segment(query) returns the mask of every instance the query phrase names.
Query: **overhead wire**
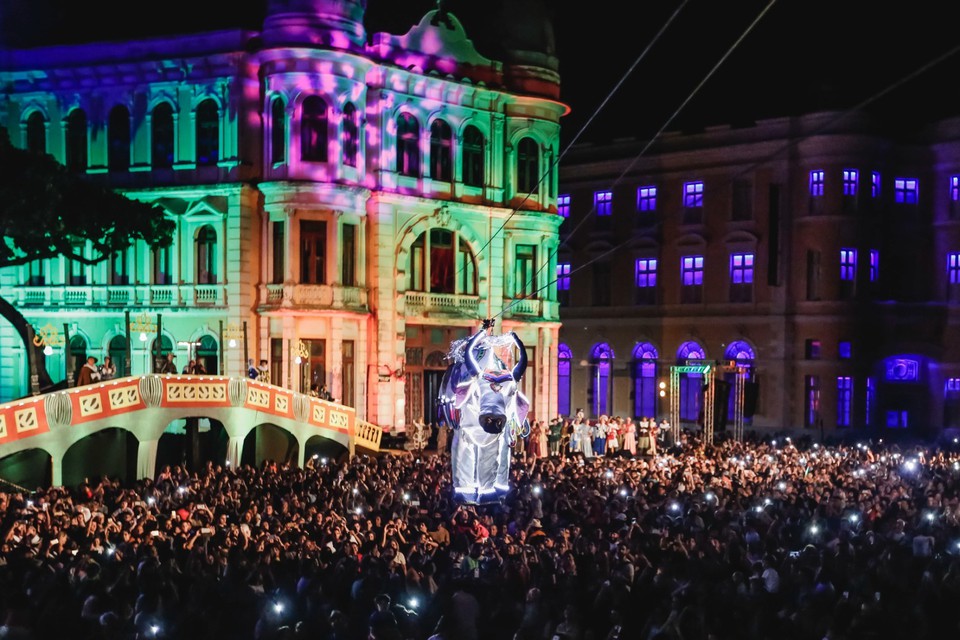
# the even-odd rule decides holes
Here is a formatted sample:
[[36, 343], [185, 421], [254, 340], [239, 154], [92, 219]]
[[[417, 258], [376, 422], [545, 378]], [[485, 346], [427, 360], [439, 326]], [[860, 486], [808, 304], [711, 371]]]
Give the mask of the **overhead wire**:
[[[853, 113], [863, 109], [899, 87], [960, 52], [960, 44], [937, 56], [920, 67], [885, 87], [876, 93], [856, 104], [842, 111], [835, 117], [801, 137], [788, 142], [761, 160], [747, 167], [736, 174], [728, 183], [765, 164], [811, 136], [824, 132], [841, 120]], [[615, 253], [632, 242], [634, 238], [629, 238], [573, 269], [562, 277], [570, 277], [574, 274]], [[556, 277], [527, 296], [513, 302], [533, 297], [543, 290], [556, 284], [560, 278]], [[580, 227], [590, 216], [589, 212], [582, 219], [575, 229]], [[622, 178], [626, 172], [622, 172], [618, 178]], [[510, 308], [511, 304], [501, 314]], [[635, 162], [630, 164], [631, 168]], [[649, 148], [648, 144], [644, 149]]]
[[[622, 74], [618, 81], [578, 131], [573, 138], [540, 176], [533, 189], [526, 193], [520, 203], [513, 207], [510, 213], [504, 221], [477, 252], [477, 256], [483, 253], [532, 195], [537, 192], [542, 184], [552, 173], [569, 151], [576, 143], [622, 86], [658, 40], [677, 17], [682, 9], [688, 4], [690, 0], [683, 0], [666, 21], [626, 71]], [[465, 267], [461, 267], [456, 274], [457, 279]]]
[[[646, 152], [717, 71], [775, 4], [778, 0], [770, 0], [733, 43], [711, 68], [708, 72], [680, 104], [617, 177], [610, 188], [617, 186], [632, 169]], [[580, 223], [568, 234], [566, 238], [533, 275], [530, 281], [535, 282], [537, 277], [544, 267], [549, 265], [553, 258], [590, 216], [595, 208], [595, 203], [590, 211], [582, 218]], [[552, 286], [558, 278], [527, 295], [515, 298], [510, 304], [493, 316], [496, 318], [509, 311], [512, 307], [522, 301], [532, 297], [548, 286]], [[595, 259], [586, 264], [592, 264]], [[606, 256], [609, 252], [601, 256]], [[578, 267], [578, 271], [583, 267]]]

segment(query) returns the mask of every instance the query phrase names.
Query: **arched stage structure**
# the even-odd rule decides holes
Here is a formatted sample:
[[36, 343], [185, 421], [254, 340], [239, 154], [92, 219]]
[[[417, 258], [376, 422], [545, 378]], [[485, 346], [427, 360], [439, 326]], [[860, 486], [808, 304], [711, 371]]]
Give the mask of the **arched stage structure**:
[[374, 452], [379, 451], [381, 429], [374, 424], [358, 421], [353, 408], [322, 400], [279, 387], [240, 377], [172, 375], [144, 375], [128, 377], [24, 399], [0, 405], [0, 465], [11, 456], [32, 450], [45, 452], [49, 457], [51, 484], [60, 486], [64, 481], [64, 460], [73, 446], [96, 434], [116, 430], [130, 433], [136, 442], [135, 477], [142, 478], [155, 476], [159, 441], [172, 421], [200, 417], [218, 421], [228, 435], [225, 462], [237, 466], [244, 458], [244, 442], [248, 435], [265, 425], [288, 434], [297, 463], [302, 467], [309, 440], [312, 451], [317, 448], [317, 438], [346, 449], [352, 457], [358, 447]]

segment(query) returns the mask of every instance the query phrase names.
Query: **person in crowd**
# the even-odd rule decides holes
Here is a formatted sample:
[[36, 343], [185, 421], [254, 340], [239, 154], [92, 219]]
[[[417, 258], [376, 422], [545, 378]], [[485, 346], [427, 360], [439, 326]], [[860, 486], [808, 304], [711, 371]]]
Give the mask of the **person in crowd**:
[[83, 386], [92, 384], [96, 382], [100, 381], [101, 375], [97, 366], [95, 357], [90, 355], [87, 359], [85, 364], [81, 367], [77, 377], [77, 386]]
[[560, 444], [562, 436], [563, 426], [563, 417], [557, 416], [550, 421], [547, 430], [547, 444], [549, 456], [557, 456], [560, 452]]
[[619, 418], [615, 418], [607, 423], [606, 448], [607, 455], [615, 455], [620, 449], [620, 429]]
[[624, 439], [623, 450], [632, 456], [636, 456], [637, 452], [637, 436], [636, 425], [631, 417], [628, 416], [625, 420], [624, 427]]
[[247, 377], [254, 380], [258, 379], [259, 372], [255, 364], [253, 358], [247, 360]]
[[703, 442], [697, 432], [681, 431], [675, 445], [651, 457], [513, 457], [511, 490], [501, 505], [461, 507], [450, 497], [450, 456], [413, 454], [307, 459], [304, 467], [269, 459], [255, 466], [209, 463], [194, 471], [163, 462], [154, 477], [127, 481], [84, 472], [69, 486], [0, 492], [0, 619], [5, 637], [97, 640], [139, 638], [336, 639], [587, 638], [793, 640], [915, 638], [921, 640], [954, 637], [960, 626], [960, 545], [960, 448], [952, 444], [858, 442], [828, 444], [759, 436]]
[[650, 445], [650, 436], [651, 432], [650, 427], [650, 419], [644, 415], [639, 422], [638, 427], [637, 450], [640, 455], [649, 455]]
[[101, 381], [111, 380], [116, 377], [116, 367], [111, 356], [105, 356], [103, 363], [99, 366], [98, 371], [99, 372]]
[[270, 383], [270, 372], [268, 362], [266, 359], [260, 359], [258, 367], [258, 372], [257, 381], [268, 384]]

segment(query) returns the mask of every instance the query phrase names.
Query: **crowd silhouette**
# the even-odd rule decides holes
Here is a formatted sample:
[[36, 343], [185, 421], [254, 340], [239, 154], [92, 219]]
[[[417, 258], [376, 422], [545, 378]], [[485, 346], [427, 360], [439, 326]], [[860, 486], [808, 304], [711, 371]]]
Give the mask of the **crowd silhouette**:
[[560, 449], [514, 457], [511, 493], [502, 504], [473, 507], [454, 502], [449, 485], [449, 458], [445, 453], [417, 452], [336, 460], [315, 457], [302, 469], [269, 461], [257, 467], [209, 464], [197, 473], [165, 466], [155, 479], [126, 483], [99, 477], [76, 486], [0, 494], [0, 605], [1, 638], [109, 640], [149, 638], [446, 640], [492, 638], [543, 640], [851, 639], [959, 637], [960, 629], [960, 467], [960, 455], [950, 447], [900, 446], [874, 442], [829, 446], [780, 438], [704, 445], [687, 432], [653, 455], [634, 456], [620, 448], [589, 458]]

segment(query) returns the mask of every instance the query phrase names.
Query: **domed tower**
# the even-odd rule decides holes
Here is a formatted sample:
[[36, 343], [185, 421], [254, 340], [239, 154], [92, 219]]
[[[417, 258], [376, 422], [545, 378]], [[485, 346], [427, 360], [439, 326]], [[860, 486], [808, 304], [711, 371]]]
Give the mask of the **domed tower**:
[[556, 46], [551, 18], [543, 2], [539, 0], [515, 0], [501, 4], [501, 25], [505, 82], [512, 89], [521, 93], [559, 99], [560, 89], [559, 62], [556, 54]]
[[366, 43], [366, 35], [363, 23], [367, 0], [268, 0], [262, 36], [265, 47], [304, 46], [329, 48], [352, 51], [362, 51]]

